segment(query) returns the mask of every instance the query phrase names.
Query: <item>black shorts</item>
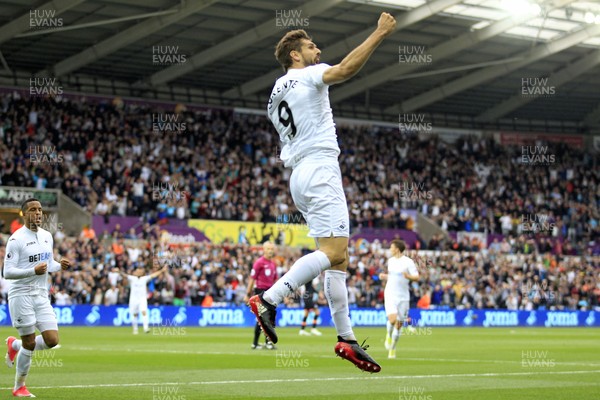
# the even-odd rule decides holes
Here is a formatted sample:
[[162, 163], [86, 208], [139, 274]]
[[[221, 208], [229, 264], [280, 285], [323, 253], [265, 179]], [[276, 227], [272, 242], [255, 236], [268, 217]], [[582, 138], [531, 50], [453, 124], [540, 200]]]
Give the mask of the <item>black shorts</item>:
[[262, 289], [254, 288], [253, 291], [254, 295], [260, 295], [264, 293], [267, 289]]
[[313, 300], [313, 296], [312, 295], [310, 296], [305, 296], [304, 301], [304, 309], [307, 310], [313, 309], [315, 308], [315, 304]]

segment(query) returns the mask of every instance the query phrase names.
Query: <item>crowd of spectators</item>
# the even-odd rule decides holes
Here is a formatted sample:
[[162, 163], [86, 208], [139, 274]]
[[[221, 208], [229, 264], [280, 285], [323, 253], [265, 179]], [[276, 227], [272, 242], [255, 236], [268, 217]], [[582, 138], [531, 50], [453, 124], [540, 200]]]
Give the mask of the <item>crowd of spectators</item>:
[[[15, 93], [2, 95], [0, 121], [1, 153], [0, 185], [33, 186], [40, 188], [58, 188], [88, 210], [99, 215], [136, 215], [152, 221], [166, 217], [274, 222], [296, 212], [288, 188], [289, 172], [278, 159], [279, 141], [273, 127], [264, 116], [210, 109], [192, 110], [178, 107], [177, 112], [131, 102], [113, 101], [90, 102], [85, 99], [63, 99], [24, 98]], [[337, 126], [341, 152], [340, 161], [353, 229], [362, 227], [405, 228], [415, 222], [401, 213], [403, 208], [416, 208], [448, 231], [484, 232], [515, 236], [524, 235], [566, 240], [580, 253], [588, 244], [600, 238], [600, 171], [597, 154], [560, 145], [500, 146], [491, 138], [464, 137], [449, 145], [433, 135], [417, 135], [390, 128]], [[177, 126], [155, 122], [169, 120], [170, 115]]]
[[[266, 117], [223, 110], [170, 110], [131, 102], [30, 98], [14, 93], [0, 96], [0, 185], [59, 189], [87, 210], [98, 215], [136, 215], [147, 221], [141, 236], [133, 232], [107, 232], [96, 237], [84, 233], [74, 244], [70, 238], [58, 237], [59, 253], [75, 260], [75, 270], [56, 273], [51, 294], [56, 304], [126, 304], [129, 291], [117, 271], [130, 271], [141, 265], [149, 271], [169, 263], [169, 271], [150, 283], [150, 304], [203, 305], [241, 303], [252, 262], [259, 256], [259, 248], [233, 243], [195, 245], [171, 252], [161, 242], [156, 222], [164, 218], [191, 218], [275, 222], [297, 215], [288, 188], [290, 173], [278, 159], [278, 138]], [[542, 162], [524, 162], [522, 147], [499, 146], [492, 138], [463, 138], [449, 145], [432, 135], [426, 137], [389, 128], [339, 126], [340, 161], [353, 229], [366, 227], [410, 229], [413, 222], [401, 209], [416, 208], [445, 230], [503, 234], [483, 251], [468, 240], [452, 240], [437, 234], [429, 242], [418, 243], [419, 248], [450, 252], [432, 256], [434, 268], [423, 273], [420, 282], [411, 287], [414, 304], [442, 307], [530, 309], [540, 307], [586, 309], [599, 304], [598, 256], [592, 256], [589, 244], [600, 239], [600, 173], [598, 155], [557, 144], [534, 150], [553, 156]], [[353, 243], [348, 278], [350, 304], [358, 306], [382, 306], [382, 288], [377, 276], [386, 262], [385, 243]], [[279, 247], [277, 262], [282, 274], [300, 254], [300, 250]], [[155, 122], [167, 115], [179, 121], [178, 129], [166, 129]], [[7, 282], [2, 280], [0, 290], [5, 301]]]
[[[129, 287], [119, 271], [131, 274], [138, 267], [145, 268], [148, 274], [168, 265], [168, 272], [154, 279], [149, 286], [149, 305], [198, 305], [203, 306], [242, 305], [251, 268], [254, 262], [261, 254], [261, 246], [239, 245], [226, 241], [222, 244], [205, 243], [173, 248], [160, 244], [160, 240], [125, 240], [123, 234], [114, 232], [102, 239], [81, 237], [77, 239], [65, 239], [57, 243], [57, 252], [74, 261], [74, 269], [53, 273], [51, 291], [54, 302], [59, 305], [76, 304], [112, 305], [128, 303]], [[430, 260], [430, 267], [421, 269], [420, 281], [410, 286], [412, 307], [428, 308], [453, 307], [460, 308], [536, 309], [542, 307], [549, 309], [576, 309], [587, 310], [600, 306], [600, 256], [563, 257], [545, 253], [519, 254], [488, 250], [480, 252], [438, 251], [420, 251], [419, 255]], [[352, 241], [349, 252], [350, 258], [347, 278], [350, 305], [360, 307], [383, 307], [383, 286], [378, 276], [385, 266], [389, 254], [387, 242]], [[302, 255], [302, 250], [279, 246], [275, 258], [279, 275], [285, 273], [295, 260]], [[9, 282], [0, 278], [0, 292], [5, 303]], [[327, 306], [321, 284], [316, 285], [320, 288], [319, 305]], [[300, 294], [289, 299], [288, 305], [300, 304]], [[0, 246], [0, 261], [4, 259], [4, 248]], [[415, 250], [407, 250], [409, 256], [414, 256]]]

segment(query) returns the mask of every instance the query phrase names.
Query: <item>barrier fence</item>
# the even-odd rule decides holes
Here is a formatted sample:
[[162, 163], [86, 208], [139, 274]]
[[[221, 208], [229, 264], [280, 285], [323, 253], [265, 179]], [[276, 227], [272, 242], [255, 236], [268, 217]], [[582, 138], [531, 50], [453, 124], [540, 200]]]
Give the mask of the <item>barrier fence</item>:
[[[600, 312], [597, 319], [596, 311], [553, 311], [541, 310], [527, 311], [495, 310], [432, 310], [410, 309], [411, 325], [418, 327], [600, 327]], [[247, 307], [202, 308], [198, 307], [157, 306], [149, 308], [150, 325], [154, 326], [223, 327], [253, 327], [256, 319]], [[75, 305], [71, 306], [54, 306], [59, 326], [128, 326], [131, 322], [131, 316], [127, 306], [108, 306]], [[385, 326], [386, 316], [383, 309], [356, 308], [349, 310], [353, 325], [358, 327], [375, 326]], [[299, 327], [303, 318], [303, 308], [281, 308], [277, 309], [277, 327]], [[0, 326], [11, 326], [11, 321], [7, 305], [0, 305]], [[319, 326], [333, 326], [329, 309], [323, 306], [319, 320]]]

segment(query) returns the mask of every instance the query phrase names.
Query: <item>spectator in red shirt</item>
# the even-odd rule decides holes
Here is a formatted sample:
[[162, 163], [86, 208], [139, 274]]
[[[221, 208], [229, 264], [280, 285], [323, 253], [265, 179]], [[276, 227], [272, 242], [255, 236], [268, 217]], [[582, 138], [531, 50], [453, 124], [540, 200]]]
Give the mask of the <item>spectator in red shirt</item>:
[[[268, 241], [263, 244], [263, 256], [258, 259], [254, 264], [251, 272], [247, 288], [247, 294], [244, 300], [246, 303], [252, 295], [259, 295], [271, 287], [277, 281], [277, 274], [276, 265], [273, 259], [275, 254], [275, 245], [271, 242]], [[252, 349], [259, 349], [263, 347], [257, 343], [258, 341], [261, 330], [258, 321], [255, 326], [254, 336], [254, 340], [252, 345]], [[275, 346], [267, 340], [265, 345], [269, 349], [275, 349]], [[275, 325], [275, 316], [274, 314], [273, 325]]]

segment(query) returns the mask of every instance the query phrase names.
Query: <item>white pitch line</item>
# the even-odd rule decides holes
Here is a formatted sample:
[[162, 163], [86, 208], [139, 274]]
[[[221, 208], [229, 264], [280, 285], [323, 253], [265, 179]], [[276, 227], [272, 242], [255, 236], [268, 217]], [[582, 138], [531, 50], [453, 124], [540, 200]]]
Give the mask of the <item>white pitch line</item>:
[[[150, 349], [128, 349], [124, 350], [121, 348], [104, 348], [103, 346], [102, 351], [110, 351], [142, 353], [184, 354], [207, 355], [223, 355], [246, 356], [271, 356], [276, 355], [277, 350], [255, 350], [249, 353], [197, 351], [168, 350]], [[402, 360], [411, 361], [423, 361], [446, 362], [481, 363], [506, 364], [521, 364], [521, 361], [501, 360], [487, 360], [465, 359], [420, 358], [404, 358], [403, 356]], [[554, 359], [555, 365], [572, 366], [583, 366], [600, 367], [599, 363], [563, 362], [558, 362]], [[317, 354], [311, 355], [305, 358], [332, 358], [334, 355]], [[70, 349], [83, 351], [98, 350], [98, 348], [86, 347], [70, 347]], [[289, 352], [290, 351], [296, 351], [296, 349], [279, 349], [279, 351]]]
[[[586, 371], [563, 371], [531, 372], [499, 373], [458, 374], [415, 375], [386, 376], [360, 377], [342, 377], [320, 378], [268, 379], [270, 380], [239, 380], [192, 382], [174, 382], [140, 383], [107, 384], [87, 385], [49, 386], [31, 386], [30, 389], [80, 389], [110, 387], [131, 387], [179, 385], [185, 386], [190, 385], [215, 385], [242, 384], [285, 383], [299, 383], [319, 381], [378, 380], [419, 379], [444, 378], [496, 377], [509, 376], [555, 375], [570, 375], [581, 374], [600, 373], [600, 370], [590, 370]], [[7, 390], [11, 388], [1, 388]]]

